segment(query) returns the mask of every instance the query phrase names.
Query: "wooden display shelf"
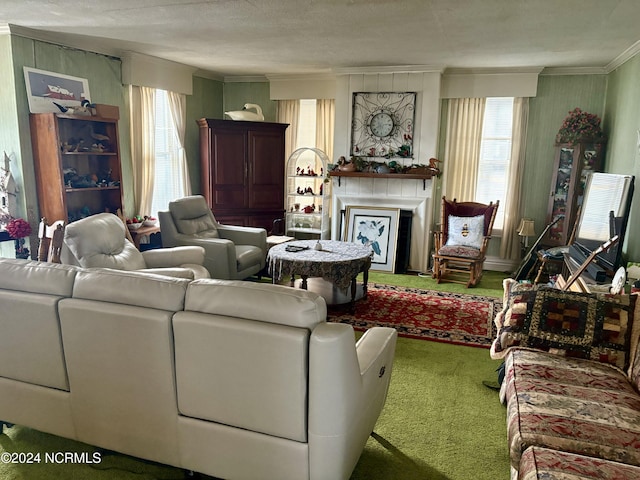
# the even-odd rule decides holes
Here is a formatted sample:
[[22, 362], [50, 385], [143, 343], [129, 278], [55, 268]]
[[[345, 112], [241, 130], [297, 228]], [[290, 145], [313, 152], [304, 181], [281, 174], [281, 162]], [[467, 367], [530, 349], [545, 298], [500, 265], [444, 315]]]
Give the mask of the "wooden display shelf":
[[65, 192], [69, 193], [74, 192], [100, 191], [115, 190], [119, 190], [121, 186], [108, 186], [106, 187], [65, 187]]

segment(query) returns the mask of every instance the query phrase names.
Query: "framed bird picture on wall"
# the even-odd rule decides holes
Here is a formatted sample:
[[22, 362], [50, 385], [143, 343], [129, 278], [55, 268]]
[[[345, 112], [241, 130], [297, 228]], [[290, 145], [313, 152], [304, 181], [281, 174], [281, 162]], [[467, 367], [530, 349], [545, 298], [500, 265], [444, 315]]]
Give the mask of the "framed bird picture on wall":
[[29, 67], [23, 67], [30, 113], [64, 112], [67, 107], [80, 107], [84, 101], [90, 101], [89, 85], [87, 79], [41, 70]]
[[396, 208], [357, 206], [347, 206], [345, 214], [346, 223], [344, 241], [370, 246], [373, 253], [371, 271], [394, 272], [400, 209]]

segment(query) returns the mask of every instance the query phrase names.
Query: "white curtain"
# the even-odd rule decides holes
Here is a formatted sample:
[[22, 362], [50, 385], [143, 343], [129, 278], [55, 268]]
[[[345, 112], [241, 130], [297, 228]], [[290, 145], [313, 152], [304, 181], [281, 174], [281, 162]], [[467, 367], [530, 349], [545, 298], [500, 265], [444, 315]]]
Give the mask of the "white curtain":
[[525, 97], [514, 98], [511, 158], [509, 166], [506, 196], [504, 208], [504, 218], [503, 235], [501, 240], [500, 253], [501, 258], [516, 260], [520, 258], [520, 243], [517, 231], [519, 225], [521, 205], [521, 189], [525, 159], [527, 126], [529, 107], [529, 98]]
[[316, 147], [325, 152], [330, 162], [334, 162], [333, 153], [333, 146], [335, 122], [335, 100], [331, 99], [318, 99], [316, 105]]
[[288, 159], [292, 152], [296, 149], [298, 124], [300, 105], [298, 100], [278, 100], [278, 110], [277, 119], [278, 123], [284, 123], [289, 125], [285, 132], [285, 160]]
[[147, 87], [130, 85], [129, 90], [131, 119], [130, 124], [131, 153], [134, 189], [133, 187], [135, 211], [126, 213], [131, 216], [141, 212], [151, 212], [152, 197], [154, 185], [155, 163], [154, 159], [155, 151], [155, 89]]
[[443, 193], [448, 199], [458, 199], [458, 201], [473, 201], [475, 198], [476, 184], [482, 135], [484, 112], [486, 103], [484, 98], [458, 98], [460, 99], [449, 99], [447, 123], [447, 129], [443, 168], [444, 172]]
[[181, 174], [182, 185], [181, 186], [183, 196], [187, 196], [191, 195], [191, 187], [185, 150], [184, 145], [185, 141], [186, 123], [186, 95], [168, 91], [167, 93], [170, 109], [171, 116], [177, 136], [178, 143], [177, 148], [173, 151], [174, 157], [171, 162]]

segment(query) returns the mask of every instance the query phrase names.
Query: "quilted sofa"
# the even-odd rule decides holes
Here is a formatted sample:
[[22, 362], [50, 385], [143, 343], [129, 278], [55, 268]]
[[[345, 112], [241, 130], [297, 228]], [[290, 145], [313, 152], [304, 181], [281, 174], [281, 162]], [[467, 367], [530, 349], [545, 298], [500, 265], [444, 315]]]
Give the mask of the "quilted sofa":
[[498, 334], [491, 348], [491, 357], [505, 360], [505, 374], [500, 393], [501, 401], [507, 405], [507, 426], [512, 480], [552, 479], [640, 479], [640, 351], [637, 347], [640, 329], [633, 321], [637, 308], [635, 295], [593, 295], [527, 286], [519, 286], [508, 279], [505, 283], [505, 308], [496, 318]]
[[348, 479], [385, 403], [395, 350], [396, 331], [388, 328], [371, 328], [356, 343], [351, 326], [326, 322], [325, 300], [313, 293], [270, 284], [207, 279], [191, 280], [157, 275], [104, 269], [95, 269], [11, 259], [0, 259], [0, 414], [1, 420], [145, 459], [226, 479]]

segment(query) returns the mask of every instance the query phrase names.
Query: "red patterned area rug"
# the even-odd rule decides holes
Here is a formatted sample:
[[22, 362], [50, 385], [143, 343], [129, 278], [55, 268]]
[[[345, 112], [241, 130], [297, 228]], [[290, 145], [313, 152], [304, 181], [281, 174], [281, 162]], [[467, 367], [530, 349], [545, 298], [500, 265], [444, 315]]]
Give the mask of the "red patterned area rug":
[[487, 348], [491, 345], [496, 333], [493, 318], [503, 308], [501, 299], [491, 297], [426, 290], [385, 285], [369, 285], [367, 299], [357, 300], [354, 314], [343, 306], [328, 307], [328, 321], [351, 324], [356, 330], [364, 330], [376, 326], [384, 326], [396, 328], [400, 336]]

